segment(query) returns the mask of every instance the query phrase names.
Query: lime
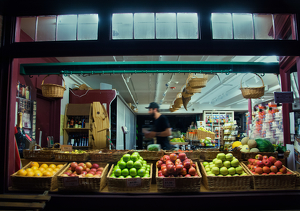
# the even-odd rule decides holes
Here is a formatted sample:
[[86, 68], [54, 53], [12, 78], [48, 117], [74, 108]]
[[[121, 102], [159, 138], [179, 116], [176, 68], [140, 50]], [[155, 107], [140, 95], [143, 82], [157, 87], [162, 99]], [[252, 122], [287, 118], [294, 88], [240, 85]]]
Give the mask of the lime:
[[131, 160], [130, 160], [126, 163], [126, 167], [129, 169], [131, 169], [133, 166], [134, 162]]
[[133, 163], [135, 164], [133, 166], [135, 167], [133, 168], [140, 169], [142, 166], [141, 162], [137, 161]]
[[117, 178], [126, 178], [124, 176], [120, 176]]
[[130, 154], [127, 154], [123, 155], [123, 161], [128, 162], [130, 159]]
[[121, 176], [121, 169], [119, 168], [114, 171], [114, 175], [118, 177]]
[[133, 177], [129, 175], [127, 176], [125, 177], [127, 178], [131, 178]]
[[130, 170], [130, 174], [132, 177], [137, 175], [137, 171], [136, 168], [131, 168]]
[[119, 164], [120, 169], [124, 169], [126, 167], [126, 163], [123, 161], [122, 160]]
[[141, 168], [141, 169], [138, 170], [138, 175], [142, 177], [146, 174], [146, 171], [145, 170]]
[[129, 175], [129, 172], [127, 168], [126, 168], [122, 170], [121, 175], [125, 177]]

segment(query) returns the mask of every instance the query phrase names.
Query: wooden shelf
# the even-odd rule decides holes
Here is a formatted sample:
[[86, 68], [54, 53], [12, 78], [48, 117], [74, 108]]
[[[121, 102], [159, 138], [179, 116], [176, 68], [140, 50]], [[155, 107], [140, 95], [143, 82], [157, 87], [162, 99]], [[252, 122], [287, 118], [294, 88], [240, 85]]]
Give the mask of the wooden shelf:
[[82, 131], [87, 131], [91, 129], [88, 128], [64, 128], [62, 129], [68, 132]]

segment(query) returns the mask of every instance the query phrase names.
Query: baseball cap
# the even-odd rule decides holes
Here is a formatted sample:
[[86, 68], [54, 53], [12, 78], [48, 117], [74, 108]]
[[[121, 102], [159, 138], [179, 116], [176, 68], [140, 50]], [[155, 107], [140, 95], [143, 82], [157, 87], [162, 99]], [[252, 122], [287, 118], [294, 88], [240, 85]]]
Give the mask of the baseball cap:
[[159, 105], [157, 103], [153, 102], [151, 102], [148, 107], [145, 108], [147, 109], [152, 108], [155, 109], [153, 108], [158, 108], [159, 110]]

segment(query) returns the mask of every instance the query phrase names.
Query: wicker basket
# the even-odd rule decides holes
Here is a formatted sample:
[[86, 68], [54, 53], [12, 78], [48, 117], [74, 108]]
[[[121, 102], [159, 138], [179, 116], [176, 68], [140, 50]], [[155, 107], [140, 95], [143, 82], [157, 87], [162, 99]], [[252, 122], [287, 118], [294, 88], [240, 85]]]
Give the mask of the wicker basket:
[[278, 153], [277, 151], [275, 152], [250, 152], [244, 153], [246, 152], [241, 152], [242, 156], [242, 158], [244, 161], [248, 161], [248, 159], [252, 158], [254, 159], [257, 154], [259, 154], [265, 156], [265, 155], [269, 157], [270, 156], [272, 156], [276, 158], [277, 160], [278, 158]]
[[[12, 187], [13, 189], [28, 190], [52, 190], [50, 191], [57, 189], [57, 177], [60, 173], [65, 171], [67, 164], [68, 163], [52, 162], [42, 162], [38, 161], [36, 162], [40, 165], [44, 164], [44, 163], [48, 165], [53, 164], [57, 165], [62, 164], [64, 165], [61, 169], [52, 176], [48, 177], [48, 176], [37, 177], [21, 176], [17, 175], [16, 171], [12, 176], [11, 174]], [[21, 169], [26, 169], [30, 167], [30, 166], [33, 161], [29, 163], [24, 167]]]
[[202, 176], [199, 170], [199, 168], [197, 162], [195, 162], [196, 164], [196, 171], [199, 176], [200, 177], [174, 177], [170, 178], [158, 177], [158, 170], [156, 167], [156, 177], [157, 191], [160, 192], [200, 192], [200, 189]]
[[159, 160], [164, 154], [164, 151], [163, 150], [157, 151], [141, 150], [132, 150], [131, 153], [136, 152], [138, 152], [141, 157], [145, 160], [148, 161], [148, 160], [155, 161]]
[[191, 88], [196, 89], [197, 89], [205, 87], [208, 79], [208, 75], [204, 75], [203, 78], [199, 78], [195, 75], [190, 77], [186, 80], [190, 80], [187, 83]]
[[182, 92], [182, 97], [187, 98], [193, 96], [193, 93], [188, 93], [185, 88], [184, 88]]
[[59, 152], [55, 152], [54, 155], [55, 161], [66, 161], [71, 162], [80, 161], [78, 162], [82, 161], [83, 162], [88, 160], [89, 158], [89, 154], [88, 152], [79, 154], [69, 153]]
[[[102, 173], [100, 178], [91, 177], [91, 178], [86, 177], [80, 178], [78, 178], [78, 183], [75, 183], [75, 185], [68, 185], [68, 183], [65, 178], [69, 178], [71, 177], [66, 177], [60, 176], [65, 172], [61, 172], [57, 177], [58, 191], [71, 191], [90, 192], [98, 192], [102, 190], [106, 185], [107, 181], [106, 179], [109, 168], [109, 164], [104, 163], [100, 163], [96, 163], [99, 164], [99, 167], [103, 167], [104, 169]], [[71, 164], [67, 164], [69, 165], [65, 168], [67, 169], [69, 168]]]
[[[176, 151], [164, 150], [164, 154], [166, 155], [170, 155], [172, 153], [176, 153], [178, 155], [180, 153], [185, 153], [188, 159], [190, 159], [197, 162], [198, 161], [200, 160], [200, 156], [201, 152], [197, 150], [184, 151], [180, 152]], [[161, 158], [156, 159], [158, 160]]]
[[90, 152], [89, 155], [90, 155], [91, 161], [95, 161], [109, 163], [116, 163], [121, 159], [123, 155], [129, 152], [129, 150], [112, 150], [102, 149], [104, 150], [99, 150]]
[[199, 93], [201, 93], [202, 88], [196, 88], [198, 89], [190, 87], [187, 83], [185, 90], [186, 88], [186, 92], [190, 94]]
[[252, 184], [251, 184], [254, 189], [294, 189], [296, 186], [296, 182], [297, 176], [294, 172], [287, 168], [287, 170], [293, 172], [293, 174], [271, 175], [254, 175], [245, 164], [247, 162], [243, 162], [242, 164], [245, 169], [246, 169], [248, 174], [251, 174], [253, 179]]
[[[31, 149], [27, 149], [23, 150], [23, 157], [26, 159], [42, 161], [50, 161], [54, 159], [54, 153], [55, 153], [60, 150], [46, 150], [42, 149], [40, 145], [36, 144], [34, 145], [33, 145]], [[35, 146], [39, 147], [41, 149], [35, 149], [34, 150]]]
[[178, 93], [174, 102], [173, 108], [181, 108], [183, 104], [181, 93]]
[[[114, 165], [111, 166], [107, 179], [108, 189], [111, 192], [150, 192], [150, 188], [152, 175], [152, 165], [151, 163], [150, 177], [148, 178], [111, 178], [110, 176], [112, 173]], [[141, 179], [141, 182], [139, 186], [135, 186], [130, 187], [129, 185], [129, 181], [131, 181], [135, 179]]]
[[214, 190], [229, 190], [227, 191], [236, 190], [250, 190], [251, 186], [251, 181], [252, 177], [251, 176], [246, 169], [245, 166], [240, 163], [245, 173], [249, 174], [248, 175], [242, 176], [226, 176], [222, 177], [218, 176], [208, 176], [202, 163], [202, 161], [200, 164], [201, 168], [201, 172], [203, 176], [203, 185], [207, 188], [205, 189]]
[[65, 90], [66, 90], [65, 86], [65, 82], [63, 78], [64, 77], [58, 76], [61, 77], [64, 82], [64, 86], [59, 85], [55, 84], [44, 84], [44, 80], [48, 77], [50, 76], [48, 74], [43, 80], [41, 85], [42, 89], [42, 93], [44, 97], [61, 98], [62, 98]]
[[244, 87], [243, 89], [242, 84], [242, 80], [245, 75], [242, 77], [241, 81], [240, 85], [241, 83], [241, 87], [240, 89], [242, 93], [243, 97], [247, 99], [258, 98], [264, 95], [264, 90], [265, 88], [263, 80], [258, 74], [254, 74], [256, 75], [260, 78], [262, 82], [262, 86], [260, 87]]
[[300, 185], [300, 173], [296, 171], [293, 172], [296, 174], [296, 187], [299, 187]]
[[241, 152], [237, 150], [238, 151], [219, 151], [218, 149], [216, 150], [210, 150], [204, 149], [206, 150], [198, 150], [201, 152], [200, 157], [202, 159], [207, 161], [211, 161], [216, 158], [218, 153], [232, 153], [234, 157], [235, 157], [240, 161], [242, 160], [242, 156]]
[[[46, 148], [48, 147], [44, 148], [42, 149], [44, 150], [56, 150], [60, 151], [61, 149], [60, 147], [60, 143], [55, 143], [52, 148]], [[59, 148], [54, 147], [57, 145], [59, 145]]]

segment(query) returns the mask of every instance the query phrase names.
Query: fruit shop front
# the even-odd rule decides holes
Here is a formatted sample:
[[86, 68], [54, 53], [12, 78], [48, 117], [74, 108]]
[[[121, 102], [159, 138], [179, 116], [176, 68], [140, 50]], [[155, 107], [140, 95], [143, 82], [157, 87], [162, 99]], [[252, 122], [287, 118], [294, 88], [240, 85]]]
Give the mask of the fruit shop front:
[[[282, 91], [290, 91], [290, 69], [298, 64], [297, 49], [300, 45], [297, 40], [250, 41], [246, 40], [211, 40], [209, 21], [210, 14], [221, 8], [223, 12], [243, 12], [244, 8], [230, 7], [220, 0], [218, 8], [212, 3], [207, 3], [204, 7], [198, 3], [191, 3], [196, 9], [190, 7], [186, 8], [186, 12], [197, 12], [204, 17], [200, 19], [201, 31], [201, 40], [114, 40], [109, 39], [110, 35], [110, 15], [116, 12], [141, 12], [142, 5], [157, 13], [165, 11], [173, 12], [181, 10], [182, 2], [175, 2], [172, 7], [166, 3], [162, 3], [160, 8], [154, 3], [147, 3], [135, 2], [134, 6], [130, 8], [120, 1], [120, 7], [111, 4], [101, 5], [102, 9], [97, 10], [103, 23], [99, 29], [99, 40], [94, 41], [26, 42], [11, 42], [15, 36], [14, 32], [16, 17], [21, 16], [35, 16], [39, 14], [64, 14], [68, 5], [63, 3], [56, 8], [52, 7], [36, 10], [24, 5], [27, 12], [10, 8], [7, 12], [2, 11], [4, 18], [4, 39], [1, 50], [3, 60], [1, 71], [1, 99], [8, 99], [7, 103], [1, 100], [1, 109], [7, 112], [7, 116], [1, 114], [1, 126], [5, 129], [5, 133], [0, 133], [3, 140], [1, 167], [6, 170], [1, 176], [3, 193], [25, 194], [42, 194], [44, 190], [49, 190], [52, 199], [47, 203], [46, 210], [78, 208], [83, 209], [89, 206], [94, 206], [117, 209], [123, 209], [138, 204], [140, 210], [144, 203], [148, 208], [193, 208], [197, 206], [221, 208], [229, 201], [240, 207], [248, 203], [263, 198], [263, 201], [282, 201], [289, 204], [288, 209], [296, 208], [299, 194], [297, 174], [283, 165], [275, 153], [264, 152], [252, 154], [245, 158], [240, 151], [227, 152], [215, 151], [202, 152], [198, 151], [177, 153], [165, 151], [142, 151], [136, 150], [104, 151], [97, 157], [92, 153], [73, 154], [55, 157], [55, 159], [31, 160], [24, 168], [16, 173], [15, 168], [13, 122], [8, 120], [14, 118], [13, 108], [15, 93], [12, 91], [19, 73], [15, 69], [10, 67], [17, 58], [21, 58], [18, 64], [31, 63], [27, 58], [34, 58], [35, 62], [43, 57], [41, 63], [48, 63], [50, 58], [60, 56], [79, 57], [88, 56], [129, 55], [271, 55], [275, 52], [283, 58], [275, 71], [274, 66], [262, 65], [255, 68], [246, 65], [218, 64], [176, 64], [157, 64], [153, 63], [113, 65], [103, 68], [100, 73], [116, 73], [123, 71], [134, 74], [138, 70], [143, 72], [160, 69], [162, 73], [168, 73], [172, 67], [177, 72], [193, 73], [193, 69], [206, 69], [207, 73], [223, 73], [225, 68], [233, 70], [229, 74], [250, 72], [280, 74]], [[247, 12], [254, 13], [262, 12], [295, 14], [292, 9], [284, 8], [279, 3], [272, 9], [261, 3], [238, 3], [248, 9]], [[45, 65], [43, 69], [32, 69], [24, 74], [26, 80], [33, 80], [40, 84], [41, 80], [35, 75], [58, 74], [63, 74], [67, 66], [55, 68]], [[290, 144], [289, 119], [290, 104], [283, 103], [284, 144]], [[260, 209], [282, 209], [287, 208], [287, 204], [266, 204], [262, 201], [258, 202]], [[76, 74], [96, 72], [99, 66], [90, 69], [83, 65], [78, 73], [75, 65], [69, 66]], [[74, 7], [71, 12], [80, 13], [85, 10]], [[51, 108], [54, 116], [56, 106], [61, 107], [54, 102]], [[38, 184], [39, 190], [30, 191], [34, 184]], [[38, 174], [44, 170], [49, 174], [44, 177]], [[90, 11], [96, 11], [87, 8], [85, 3], [77, 3]], [[12, 183], [17, 186], [22, 191], [11, 188]], [[31, 175], [32, 181], [26, 180], [26, 174]], [[46, 121], [57, 121], [57, 116]], [[181, 199], [185, 203], [178, 203], [176, 199]], [[271, 172], [277, 173], [282, 175], [270, 175]], [[86, 174], [85, 178], [75, 176]], [[53, 131], [58, 130], [54, 126]], [[12, 7], [12, 3], [7, 4]]]

